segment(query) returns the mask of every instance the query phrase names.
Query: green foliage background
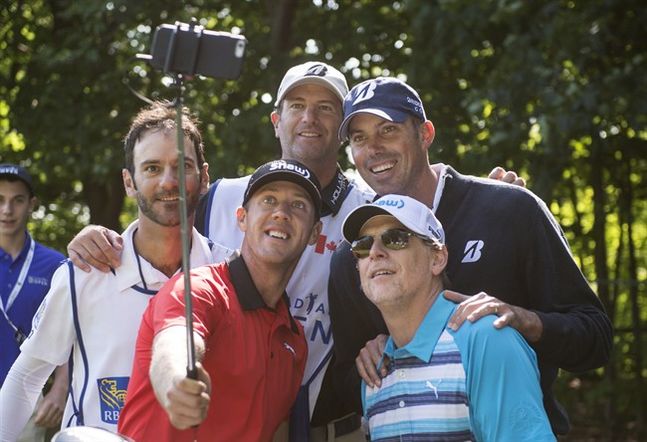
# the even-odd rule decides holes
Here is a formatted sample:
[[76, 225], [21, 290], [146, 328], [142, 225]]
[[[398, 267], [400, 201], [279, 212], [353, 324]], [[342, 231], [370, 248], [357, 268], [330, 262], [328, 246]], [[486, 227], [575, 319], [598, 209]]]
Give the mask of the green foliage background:
[[[42, 204], [30, 227], [39, 240], [63, 251], [70, 237], [89, 221], [120, 230], [134, 214], [134, 205], [125, 203], [120, 174], [122, 160], [121, 141], [134, 114], [142, 105], [129, 88], [151, 97], [173, 98], [161, 75], [133, 58], [137, 52], [147, 52], [156, 25], [197, 17], [206, 28], [244, 33], [249, 43], [242, 77], [237, 82], [202, 78], [188, 84], [186, 102], [202, 119], [211, 177], [243, 175], [280, 152], [268, 119], [277, 85], [288, 66], [312, 59], [324, 60], [342, 69], [351, 84], [376, 75], [399, 75], [419, 90], [438, 133], [429, 157], [453, 165], [463, 172], [484, 175], [497, 163], [528, 177], [529, 188], [546, 200], [563, 227], [583, 272], [593, 282], [616, 327], [615, 355], [610, 366], [586, 374], [561, 374], [558, 392], [576, 424], [570, 440], [638, 440], [645, 437], [645, 362], [647, 211], [645, 176], [647, 169], [647, 6], [639, 0], [547, 0], [539, 2], [507, 0], [312, 0], [162, 1], [28, 0], [10, 2], [0, 9], [0, 162], [20, 162], [33, 172]], [[343, 149], [339, 160], [349, 168]]]

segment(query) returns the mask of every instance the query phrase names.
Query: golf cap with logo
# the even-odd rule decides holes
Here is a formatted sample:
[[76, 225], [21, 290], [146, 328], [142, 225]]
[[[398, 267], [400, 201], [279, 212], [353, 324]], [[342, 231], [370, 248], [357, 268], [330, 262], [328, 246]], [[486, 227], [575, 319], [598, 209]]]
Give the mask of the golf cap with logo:
[[278, 107], [280, 102], [284, 99], [286, 94], [292, 89], [298, 86], [306, 84], [315, 84], [328, 88], [342, 103], [348, 91], [348, 86], [345, 76], [337, 69], [323, 62], [307, 62], [291, 68], [287, 71], [282, 80], [278, 89], [275, 107]]
[[358, 113], [369, 113], [396, 123], [404, 123], [408, 117], [413, 116], [423, 121], [427, 119], [422, 102], [417, 92], [404, 82], [395, 78], [385, 77], [377, 77], [377, 78], [365, 81], [353, 87], [344, 100], [343, 109], [344, 117], [338, 133], [339, 139], [343, 141], [348, 137], [348, 127], [351, 119]]
[[33, 186], [31, 177], [29, 173], [23, 167], [13, 164], [5, 163], [0, 165], [0, 179], [6, 176], [10, 176], [18, 179], [22, 181], [26, 184], [31, 195], [33, 195]]
[[411, 231], [430, 240], [444, 244], [445, 238], [442, 225], [431, 210], [424, 204], [410, 197], [396, 194], [390, 194], [381, 197], [372, 203], [362, 205], [351, 211], [344, 221], [342, 228], [342, 234], [350, 244], [357, 239], [362, 226], [373, 217], [380, 215], [391, 215]]
[[319, 181], [312, 171], [300, 162], [293, 160], [285, 160], [281, 159], [266, 163], [259, 167], [252, 175], [248, 183], [244, 196], [242, 205], [245, 206], [249, 201], [255, 192], [268, 183], [276, 181], [288, 181], [296, 184], [302, 187], [309, 195], [314, 205], [315, 211], [315, 218], [319, 219], [321, 210], [322, 200]]

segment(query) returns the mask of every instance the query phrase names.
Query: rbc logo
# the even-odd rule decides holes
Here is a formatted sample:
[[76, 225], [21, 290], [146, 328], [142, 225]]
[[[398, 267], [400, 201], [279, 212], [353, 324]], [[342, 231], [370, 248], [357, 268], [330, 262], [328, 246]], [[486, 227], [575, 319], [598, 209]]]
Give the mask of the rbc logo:
[[107, 423], [116, 425], [119, 417], [119, 414], [124, 405], [129, 379], [129, 377], [113, 377], [97, 379], [97, 383], [99, 394], [101, 420]]

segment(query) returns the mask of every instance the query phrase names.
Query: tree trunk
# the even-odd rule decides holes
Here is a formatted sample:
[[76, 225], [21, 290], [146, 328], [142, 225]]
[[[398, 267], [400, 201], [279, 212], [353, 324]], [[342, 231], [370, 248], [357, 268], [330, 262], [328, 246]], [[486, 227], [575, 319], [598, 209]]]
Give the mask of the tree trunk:
[[[614, 279], [612, 286], [610, 304], [609, 302], [607, 313], [614, 324], [617, 308], [617, 303], [621, 289], [621, 283], [623, 263], [623, 252], [625, 239], [624, 230], [625, 221], [623, 208], [618, 206], [618, 213], [620, 230], [615, 260]], [[617, 416], [617, 404], [616, 395], [610, 393], [606, 406], [605, 412], [607, 420], [612, 424], [605, 428], [606, 435], [608, 440], [614, 440], [614, 436], [621, 428], [619, 416]], [[612, 348], [612, 353], [610, 361], [605, 370], [605, 376], [609, 385], [609, 390], [613, 392], [616, 388], [617, 378], [617, 365], [615, 349]]]
[[93, 224], [101, 225], [121, 233], [122, 227], [119, 221], [119, 217], [123, 208], [125, 193], [122, 178], [120, 174], [115, 174], [105, 182], [84, 181], [83, 186], [83, 192], [85, 201], [87, 201], [90, 211], [90, 222]]
[[601, 151], [603, 147], [599, 142], [592, 146], [592, 158], [591, 181], [593, 192], [593, 202], [594, 222], [592, 232], [595, 243], [594, 258], [595, 268], [598, 290], [598, 295], [607, 311], [610, 305], [609, 292], [609, 273], [607, 263], [606, 222], [606, 208], [605, 210], [606, 198], [604, 176], [605, 171], [604, 164], [604, 159]]
[[631, 164], [627, 164], [627, 172], [624, 178], [625, 184], [623, 191], [621, 193], [621, 203], [626, 215], [627, 223], [628, 265], [629, 292], [631, 301], [632, 315], [632, 326], [634, 337], [634, 343], [635, 365], [634, 371], [635, 375], [636, 389], [639, 392], [636, 405], [636, 426], [640, 435], [644, 430], [644, 421], [645, 399], [643, 393], [643, 381], [642, 377], [643, 359], [642, 331], [640, 313], [640, 306], [638, 288], [638, 278], [636, 254], [636, 250], [633, 235], [633, 214], [632, 210], [633, 192], [631, 181], [629, 178], [631, 175]]
[[271, 50], [273, 55], [279, 57], [286, 56], [291, 44], [292, 30], [292, 26], [298, 2], [295, 0], [278, 0], [276, 1], [270, 1], [266, 2], [271, 15]]

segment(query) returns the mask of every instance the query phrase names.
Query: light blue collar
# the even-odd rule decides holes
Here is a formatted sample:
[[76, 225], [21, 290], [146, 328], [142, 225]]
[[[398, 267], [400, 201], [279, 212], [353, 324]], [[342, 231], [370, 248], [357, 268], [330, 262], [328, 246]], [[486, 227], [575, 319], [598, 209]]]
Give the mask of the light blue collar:
[[423, 361], [429, 362], [433, 353], [433, 351], [440, 336], [446, 327], [449, 317], [456, 308], [456, 304], [444, 298], [442, 290], [439, 294], [416, 331], [413, 338], [408, 344], [401, 348], [397, 348], [391, 337], [388, 338], [385, 348], [384, 354], [393, 359], [399, 359], [414, 356]]

